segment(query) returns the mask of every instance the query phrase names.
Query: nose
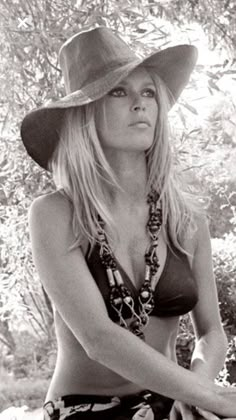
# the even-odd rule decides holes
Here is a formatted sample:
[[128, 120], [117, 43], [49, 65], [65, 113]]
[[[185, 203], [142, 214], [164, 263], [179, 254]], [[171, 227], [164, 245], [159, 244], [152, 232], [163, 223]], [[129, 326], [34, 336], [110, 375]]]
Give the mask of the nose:
[[146, 108], [143, 97], [139, 95], [136, 95], [133, 99], [131, 107], [132, 112], [133, 111], [144, 111]]

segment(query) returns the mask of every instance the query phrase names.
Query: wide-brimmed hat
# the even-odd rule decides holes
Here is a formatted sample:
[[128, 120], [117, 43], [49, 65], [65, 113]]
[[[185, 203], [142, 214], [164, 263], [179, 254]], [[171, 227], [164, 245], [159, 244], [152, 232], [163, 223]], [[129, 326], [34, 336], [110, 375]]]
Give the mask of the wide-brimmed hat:
[[164, 82], [170, 94], [171, 106], [175, 103], [188, 81], [197, 59], [197, 48], [191, 45], [179, 45], [155, 52], [144, 58], [139, 57], [121, 38], [110, 29], [105, 27], [98, 27], [94, 29], [76, 34], [63, 44], [59, 52], [59, 60], [65, 84], [66, 96], [30, 112], [23, 120], [21, 127], [21, 136], [28, 154], [42, 167], [48, 170], [48, 164], [59, 141], [59, 135], [65, 109], [90, 103], [103, 97], [140, 64], [146, 68], [152, 68]]

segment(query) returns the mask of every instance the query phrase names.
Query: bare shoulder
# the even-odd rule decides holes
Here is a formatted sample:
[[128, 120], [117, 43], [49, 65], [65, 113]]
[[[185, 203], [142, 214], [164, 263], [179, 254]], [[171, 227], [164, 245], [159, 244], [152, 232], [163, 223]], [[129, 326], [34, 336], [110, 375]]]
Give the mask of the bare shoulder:
[[29, 222], [29, 228], [32, 242], [44, 246], [51, 244], [54, 247], [67, 246], [75, 240], [72, 229], [72, 207], [69, 201], [61, 192], [57, 191], [49, 194], [46, 194], [35, 199], [31, 205], [28, 218]]
[[49, 193], [38, 197], [33, 201], [30, 207], [29, 212], [29, 220], [34, 219], [38, 219], [39, 221], [46, 216], [45, 223], [49, 217], [54, 219], [58, 217], [60, 218], [69, 219], [72, 213], [72, 208], [71, 204], [64, 194], [59, 191], [55, 192]]

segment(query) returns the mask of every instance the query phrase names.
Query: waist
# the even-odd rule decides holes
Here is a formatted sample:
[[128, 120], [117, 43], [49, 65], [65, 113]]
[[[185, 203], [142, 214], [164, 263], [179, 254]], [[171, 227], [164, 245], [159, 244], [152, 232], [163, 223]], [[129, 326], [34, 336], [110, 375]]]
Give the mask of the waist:
[[[116, 373], [110, 369], [89, 358], [84, 349], [72, 334], [68, 328], [61, 324], [57, 335], [58, 341], [58, 354], [55, 368], [53, 376], [48, 392], [48, 396], [51, 400], [61, 395], [76, 394], [117, 395], [119, 396], [136, 393], [142, 390], [142, 388]], [[174, 319], [167, 321], [151, 318], [149, 324], [146, 329], [146, 342], [169, 359], [176, 362], [175, 347], [178, 323], [178, 319]]]
[[87, 364], [80, 369], [76, 368], [72, 371], [71, 369], [64, 368], [63, 369], [59, 362], [56, 366], [47, 394], [46, 401], [49, 399], [52, 400], [57, 399], [62, 395], [86, 395], [99, 396], [115, 395], [121, 398], [126, 395], [132, 395], [141, 392], [143, 389], [138, 385], [131, 382], [127, 379], [121, 376], [107, 368], [101, 365], [99, 365], [95, 368]]
[[44, 420], [49, 419], [56, 420], [65, 419], [71, 415], [76, 413], [78, 420], [80, 415], [83, 420], [87, 417], [88, 419], [95, 418], [90, 415], [96, 415], [96, 419], [106, 419], [110, 418], [117, 419], [122, 415], [122, 419], [132, 419], [134, 415], [140, 415], [140, 418], [147, 419], [160, 420], [167, 417], [173, 404], [173, 400], [169, 398], [153, 392], [146, 390], [135, 394], [119, 397], [121, 396], [106, 396], [86, 394], [69, 395], [63, 396], [55, 400], [47, 401], [44, 405]]

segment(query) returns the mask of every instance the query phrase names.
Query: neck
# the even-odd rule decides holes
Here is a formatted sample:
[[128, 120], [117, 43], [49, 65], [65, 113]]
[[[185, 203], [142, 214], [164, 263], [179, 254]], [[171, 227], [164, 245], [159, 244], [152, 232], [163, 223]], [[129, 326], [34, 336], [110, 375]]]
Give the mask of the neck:
[[121, 188], [120, 190], [112, 188], [109, 191], [110, 203], [113, 208], [130, 210], [146, 202], [146, 191], [147, 173], [145, 153], [129, 152], [126, 151], [117, 153], [109, 150], [105, 150], [106, 157], [111, 167], [115, 174], [117, 181]]

